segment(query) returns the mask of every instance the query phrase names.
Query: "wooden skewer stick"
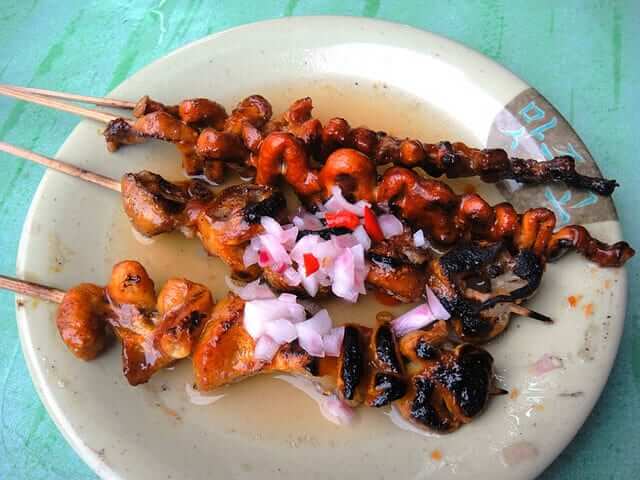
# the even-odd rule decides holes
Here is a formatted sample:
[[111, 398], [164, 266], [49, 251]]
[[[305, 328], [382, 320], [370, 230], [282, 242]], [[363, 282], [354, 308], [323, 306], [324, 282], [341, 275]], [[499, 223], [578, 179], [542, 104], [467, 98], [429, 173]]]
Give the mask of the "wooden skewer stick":
[[46, 167], [83, 180], [90, 182], [117, 192], [121, 192], [121, 187], [120, 182], [112, 178], [101, 175], [75, 166], [64, 162], [47, 157], [25, 149], [20, 148], [4, 142], [0, 142], [0, 150], [8, 153], [45, 166]]
[[11, 291], [20, 294], [39, 298], [46, 301], [57, 303], [61, 303], [65, 294], [64, 291], [54, 288], [23, 280], [18, 279], [0, 274], [0, 289]]
[[113, 114], [96, 110], [86, 108], [37, 95], [16, 90], [4, 86], [0, 86], [0, 94], [6, 96], [12, 97], [21, 100], [41, 105], [58, 110], [67, 112], [107, 124], [120, 117]]
[[88, 96], [56, 91], [37, 88], [9, 85], [0, 85], [0, 87], [8, 88], [16, 91], [34, 94], [51, 98], [70, 100], [102, 106], [127, 109], [131, 110], [135, 108], [136, 102], [124, 100], [101, 97]]

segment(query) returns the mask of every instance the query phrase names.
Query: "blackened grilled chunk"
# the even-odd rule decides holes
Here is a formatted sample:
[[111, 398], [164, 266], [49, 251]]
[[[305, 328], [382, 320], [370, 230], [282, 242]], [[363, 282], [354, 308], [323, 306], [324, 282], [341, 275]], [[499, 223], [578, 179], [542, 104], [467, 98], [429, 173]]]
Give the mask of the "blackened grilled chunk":
[[456, 403], [465, 417], [473, 417], [482, 411], [487, 402], [492, 378], [492, 369], [493, 359], [489, 353], [472, 345], [466, 344], [458, 348], [457, 358], [449, 364], [444, 364], [435, 370], [434, 377], [440, 384], [454, 395]]
[[358, 387], [360, 385], [364, 372], [364, 357], [363, 344], [360, 331], [356, 326], [346, 325], [342, 347], [342, 353], [339, 360], [338, 381], [338, 391], [345, 401], [355, 401]]
[[389, 322], [379, 322], [371, 336], [368, 352], [367, 378], [365, 404], [374, 407], [380, 407], [386, 405], [404, 396], [406, 389], [406, 381], [404, 377], [404, 367], [399, 354], [399, 350], [396, 339]]
[[424, 426], [430, 429], [443, 432], [448, 431], [452, 428], [452, 423], [449, 417], [441, 415], [436, 409], [434, 405], [435, 393], [435, 384], [425, 377], [414, 377], [415, 396], [410, 409], [411, 419]]
[[432, 357], [413, 366], [422, 365], [422, 371], [413, 377], [409, 391], [397, 404], [400, 414], [413, 422], [430, 429], [442, 432], [452, 431], [469, 422], [483, 411], [487, 404], [493, 383], [493, 359], [488, 352], [470, 344], [461, 344], [454, 348], [439, 348]]
[[251, 203], [244, 208], [244, 220], [251, 224], [259, 223], [261, 218], [265, 216], [273, 217], [274, 218], [280, 215], [282, 211], [286, 209], [286, 201], [283, 194], [279, 191], [274, 191], [272, 195], [255, 203]]
[[464, 245], [455, 247], [440, 258], [440, 262], [447, 275], [451, 275], [476, 271], [485, 265], [495, 260], [502, 246], [499, 242], [488, 246], [470, 245]]
[[390, 372], [398, 374], [402, 372], [402, 368], [398, 354], [395, 339], [389, 323], [386, 323], [379, 326], [376, 330], [374, 334], [376, 360], [386, 368]]
[[406, 383], [404, 379], [398, 375], [383, 373], [376, 373], [374, 377], [374, 386], [376, 394], [370, 401], [366, 401], [368, 406], [377, 407], [381, 407], [387, 405], [396, 400], [404, 396], [406, 389]]

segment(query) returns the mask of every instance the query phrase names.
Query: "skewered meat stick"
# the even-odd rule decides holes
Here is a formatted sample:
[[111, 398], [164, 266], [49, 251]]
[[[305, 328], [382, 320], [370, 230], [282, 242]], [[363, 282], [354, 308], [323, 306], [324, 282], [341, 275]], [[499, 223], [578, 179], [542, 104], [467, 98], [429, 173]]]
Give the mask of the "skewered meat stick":
[[88, 283], [80, 284], [65, 292], [31, 283], [0, 276], [0, 288], [8, 289], [19, 293], [34, 296], [60, 304], [56, 317], [56, 324], [63, 342], [74, 355], [83, 360], [91, 360], [100, 354], [109, 343], [109, 334], [111, 329], [122, 343], [123, 372], [131, 386], [147, 382], [154, 373], [177, 360], [189, 356], [202, 328], [214, 305], [211, 295], [204, 286], [182, 279], [170, 279], [156, 297], [154, 284], [143, 267], [138, 262], [126, 261], [118, 264], [114, 267], [109, 284], [104, 288]]
[[[526, 159], [510, 158], [503, 149], [476, 149], [459, 142], [442, 141], [436, 145], [410, 139], [402, 140], [382, 132], [378, 132], [362, 127], [352, 129], [346, 120], [338, 117], [331, 119], [323, 128], [320, 121], [311, 117], [312, 102], [309, 97], [295, 101], [280, 120], [270, 122], [271, 106], [267, 100], [257, 95], [251, 96], [241, 102], [228, 119], [223, 107], [215, 102], [202, 98], [182, 101], [178, 106], [167, 106], [143, 96], [137, 103], [115, 100], [108, 100], [23, 87], [0, 86], [0, 94], [6, 95], [86, 116], [109, 124], [105, 132], [109, 151], [115, 151], [120, 144], [140, 143], [145, 138], [157, 138], [175, 143], [183, 155], [183, 167], [188, 175], [203, 174], [216, 184], [224, 180], [224, 163], [238, 167], [238, 163], [247, 163], [242, 170], [245, 177], [249, 175], [250, 154], [255, 154], [264, 136], [275, 129], [292, 133], [321, 161], [338, 148], [351, 147], [369, 156], [375, 165], [394, 164], [410, 168], [421, 167], [431, 176], [445, 175], [450, 178], [477, 176], [489, 183], [510, 179], [523, 183], [563, 182], [569, 186], [590, 190], [600, 195], [610, 196], [618, 185], [616, 181], [582, 175], [576, 171], [574, 158], [563, 156], [545, 162]], [[107, 114], [72, 106], [49, 100], [37, 99], [38, 95], [76, 100], [98, 104], [131, 108], [138, 119], [133, 123], [127, 119], [111, 117]], [[200, 133], [188, 125], [210, 127]]]
[[337, 149], [346, 147], [355, 149], [368, 156], [377, 166], [391, 164], [411, 168], [420, 167], [432, 177], [446, 176], [452, 178], [479, 176], [484, 182], [493, 183], [501, 180], [510, 179], [522, 183], [537, 183], [562, 182], [573, 187], [590, 190], [601, 195], [610, 196], [618, 185], [616, 181], [582, 175], [576, 172], [574, 159], [569, 156], [556, 157], [544, 162], [509, 157], [503, 149], [476, 149], [459, 142], [442, 141], [436, 144], [431, 144], [408, 138], [401, 139], [380, 131], [374, 131], [365, 127], [352, 128], [345, 119], [338, 117], [331, 118], [323, 127], [310, 115], [313, 107], [311, 98], [307, 97], [293, 103], [284, 116], [281, 129], [292, 133], [306, 144], [310, 145], [317, 156], [322, 160]]
[[[466, 341], [483, 342], [495, 337], [505, 329], [513, 312], [548, 322], [546, 317], [519, 305], [534, 293], [539, 286], [546, 261], [546, 246], [553, 228], [553, 215], [543, 209], [533, 209], [524, 214], [515, 240], [516, 255], [510, 256], [508, 245], [495, 242], [512, 240], [505, 236], [489, 239], [492, 243], [483, 250], [473, 246], [462, 246], [427, 264], [428, 256], [413, 247], [410, 231], [376, 243], [368, 254], [370, 262], [366, 277], [367, 283], [391, 294], [402, 301], [415, 301], [423, 295], [425, 283], [433, 290], [454, 320], [458, 337]], [[284, 198], [267, 188], [248, 185], [231, 187], [211, 201], [211, 192], [205, 188], [199, 194], [198, 182], [174, 185], [149, 172], [127, 174], [123, 179], [123, 195], [125, 210], [138, 230], [150, 235], [175, 229], [178, 224], [187, 229], [195, 228], [208, 251], [219, 256], [236, 271], [257, 276], [260, 272], [256, 265], [247, 269], [243, 258], [247, 243], [264, 228], [256, 220], [267, 213], [278, 219], [284, 212]], [[589, 252], [604, 265], [614, 266], [633, 253], [628, 246], [596, 244], [603, 251]], [[479, 301], [479, 294], [491, 292], [491, 278], [505, 272], [515, 275], [517, 282], [511, 284], [513, 292]], [[280, 273], [266, 267], [263, 273], [266, 280], [277, 289], [301, 294], [305, 292], [285, 280]], [[474, 292], [466, 286], [470, 265], [474, 268], [478, 278], [481, 269], [492, 272], [482, 274], [484, 283], [490, 287], [483, 292]], [[603, 255], [622, 247], [630, 249], [619, 255]], [[56, 160], [46, 159], [45, 165], [55, 166]], [[567, 230], [560, 230], [560, 238], [564, 242]], [[573, 232], [582, 232], [581, 227], [573, 227]]]
[[348, 198], [374, 203], [379, 207], [388, 207], [416, 229], [424, 229], [433, 241], [443, 245], [451, 245], [463, 240], [512, 241], [516, 249], [534, 249], [536, 254], [546, 260], [555, 258], [570, 249], [574, 249], [600, 266], [620, 267], [634, 254], [634, 250], [625, 242], [608, 245], [595, 239], [581, 226], [567, 226], [554, 233], [555, 215], [552, 211], [544, 208], [531, 209], [519, 215], [509, 203], [502, 203], [492, 207], [477, 194], [458, 195], [445, 183], [424, 177], [405, 167], [391, 167], [377, 180], [377, 174], [365, 155], [354, 149], [343, 148], [333, 152], [319, 171], [309, 167], [308, 157], [300, 142], [290, 133], [277, 132], [269, 135], [263, 142], [256, 160], [257, 175], [256, 182], [262, 185], [275, 185], [281, 176], [307, 204], [316, 205], [331, 195], [337, 185]]
[[[429, 328], [404, 339], [396, 339], [388, 321], [380, 321], [373, 329], [355, 324], [346, 325], [337, 349], [337, 357], [313, 357], [295, 341], [283, 344], [269, 361], [256, 360], [256, 343], [244, 327], [245, 302], [231, 293], [215, 306], [210, 293], [204, 286], [182, 279], [170, 279], [157, 296], [152, 281], [139, 263], [125, 260], [114, 267], [109, 283], [105, 288], [90, 284], [81, 284], [65, 292], [0, 275], [0, 287], [23, 294], [37, 296], [60, 304], [55, 322], [65, 344], [79, 359], [92, 360], [106, 347], [110, 326], [122, 343], [123, 372], [131, 385], [145, 383], [158, 370], [192, 354], [196, 385], [204, 392], [263, 373], [281, 372], [321, 379], [326, 394], [338, 395], [341, 401], [351, 406], [362, 405], [380, 407], [399, 400], [399, 410], [405, 418], [423, 427], [442, 432], [450, 432], [469, 422], [485, 409], [490, 395], [500, 393], [494, 386], [493, 359], [485, 350], [469, 345], [460, 345], [452, 349], [445, 345], [446, 337]], [[409, 362], [406, 366], [401, 351]], [[425, 356], [427, 341], [429, 354]]]

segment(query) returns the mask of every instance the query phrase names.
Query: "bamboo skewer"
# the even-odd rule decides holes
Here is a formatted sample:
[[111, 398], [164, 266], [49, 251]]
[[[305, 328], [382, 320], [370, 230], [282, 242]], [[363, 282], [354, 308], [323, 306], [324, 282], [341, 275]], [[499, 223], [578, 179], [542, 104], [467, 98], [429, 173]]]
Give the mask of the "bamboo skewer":
[[0, 84], [0, 87], [6, 88], [20, 92], [34, 94], [55, 99], [64, 99], [102, 106], [127, 109], [131, 110], [135, 108], [137, 102], [133, 102], [125, 100], [81, 95], [44, 89], [10, 85], [4, 85]]
[[0, 289], [11, 291], [17, 294], [25, 295], [39, 298], [43, 300], [55, 303], [61, 303], [65, 294], [65, 292], [61, 290], [20, 279], [3, 275], [0, 275]]
[[65, 174], [96, 184], [100, 186], [117, 192], [121, 192], [121, 187], [120, 182], [112, 178], [101, 175], [64, 162], [47, 157], [25, 149], [20, 148], [4, 142], [0, 142], [0, 150], [5, 152], [39, 164]]
[[0, 86], [0, 94], [6, 96], [41, 105], [51, 108], [70, 113], [107, 124], [120, 117], [113, 114], [97, 110], [90, 109], [67, 103], [35, 94], [20, 91], [4, 86]]

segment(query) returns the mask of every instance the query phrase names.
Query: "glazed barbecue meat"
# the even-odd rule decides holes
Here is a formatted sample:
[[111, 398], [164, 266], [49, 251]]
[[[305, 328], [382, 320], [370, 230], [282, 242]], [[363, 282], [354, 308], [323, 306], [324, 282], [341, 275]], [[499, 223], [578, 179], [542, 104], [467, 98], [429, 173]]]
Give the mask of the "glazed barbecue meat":
[[232, 270], [235, 276], [246, 280], [256, 278], [260, 271], [257, 265], [246, 268], [243, 259], [243, 255], [247, 245], [252, 238], [263, 231], [260, 221], [262, 216], [269, 216], [281, 221], [286, 212], [286, 203], [283, 194], [269, 187], [259, 186], [248, 184], [243, 184], [227, 188], [214, 199], [198, 217], [196, 225], [199, 238], [208, 253], [220, 257]]
[[217, 304], [195, 348], [193, 356], [193, 366], [196, 385], [199, 391], [207, 391], [248, 378], [259, 373], [279, 372], [303, 375], [315, 373], [315, 359], [299, 347], [296, 342], [282, 346], [271, 362], [265, 364], [254, 359], [255, 342], [243, 327], [243, 315], [244, 301], [234, 294], [230, 294]]
[[146, 236], [150, 237], [180, 229], [189, 235], [190, 217], [194, 209], [213, 200], [213, 194], [202, 181], [194, 180], [172, 183], [167, 181], [162, 177], [149, 171], [142, 171], [134, 174], [129, 172], [122, 177], [121, 184], [123, 207], [126, 214], [137, 231]]
[[444, 141], [436, 144], [427, 144], [414, 139], [400, 139], [382, 132], [376, 132], [365, 127], [351, 128], [348, 122], [341, 118], [333, 118], [327, 122], [321, 133], [322, 141], [321, 151], [325, 156], [339, 148], [353, 148], [372, 158], [376, 165], [392, 164], [412, 168], [419, 167], [433, 177], [445, 176], [452, 178], [479, 176], [483, 181], [491, 183], [507, 179], [523, 183], [536, 183], [563, 182], [569, 186], [590, 190], [600, 195], [610, 196], [618, 185], [615, 180], [609, 180], [581, 175], [575, 170], [575, 160], [569, 156], [563, 156], [542, 162], [508, 157], [507, 153], [501, 149], [476, 149], [459, 142]]
[[[257, 362], [253, 357], [254, 341], [242, 327], [244, 301], [231, 294], [217, 304], [194, 351], [193, 362], [197, 389], [207, 391], [248, 378], [260, 373], [280, 372], [317, 378], [328, 395], [334, 393], [350, 406], [382, 407], [397, 402], [401, 414], [407, 419], [423, 427], [441, 432], [453, 431], [483, 412], [493, 388], [493, 360], [487, 352], [471, 345], [463, 344], [452, 349], [443, 345], [443, 340], [440, 336], [418, 331], [416, 335], [423, 334], [419, 341], [401, 341], [403, 346], [399, 346], [388, 322], [382, 321], [373, 329], [354, 324], [345, 325], [345, 334], [339, 359], [309, 357], [295, 342], [282, 346], [272, 361], [268, 363]], [[411, 349], [406, 367], [400, 353], [402, 347], [403, 352]]]
[[447, 322], [438, 322], [398, 339], [391, 325], [389, 315], [380, 315], [374, 329], [353, 323], [344, 326], [344, 335], [336, 357], [313, 358], [296, 340], [281, 345], [270, 361], [258, 361], [255, 356], [256, 342], [244, 327], [244, 300], [231, 292], [216, 305], [207, 287], [180, 278], [169, 279], [157, 296], [153, 282], [140, 264], [132, 260], [115, 265], [108, 285], [104, 288], [89, 284], [78, 285], [65, 294], [57, 314], [57, 323], [62, 339], [75, 355], [85, 360], [93, 359], [104, 348], [111, 329], [122, 345], [123, 372], [131, 386], [147, 382], [154, 373], [178, 360], [191, 356], [196, 386], [200, 391], [209, 391], [264, 373], [280, 372], [312, 379], [325, 394], [334, 396], [349, 406], [382, 407], [396, 403], [405, 418], [427, 428], [439, 431], [453, 431], [482, 412], [493, 389], [492, 357], [482, 349], [466, 344], [451, 348], [447, 336]]
[[63, 299], [56, 317], [56, 323], [61, 337], [69, 349], [78, 357], [89, 361], [102, 351], [107, 342], [109, 329], [113, 331], [122, 344], [123, 373], [132, 386], [147, 382], [154, 373], [178, 360], [189, 356], [204, 324], [213, 309], [214, 302], [208, 289], [201, 285], [179, 278], [170, 279], [157, 296], [152, 280], [139, 262], [125, 261], [114, 266], [110, 281], [105, 288], [90, 284], [82, 284], [69, 290]]
[[307, 97], [294, 101], [279, 119], [272, 120], [272, 107], [266, 99], [259, 95], [251, 95], [240, 102], [228, 117], [224, 108], [216, 102], [203, 98], [188, 99], [175, 106], [166, 106], [145, 96], [140, 99], [133, 112], [137, 119], [134, 123], [122, 118], [112, 121], [104, 132], [109, 150], [114, 152], [120, 145], [138, 143], [145, 138], [156, 138], [176, 143], [183, 154], [183, 166], [188, 175], [204, 175], [215, 184], [224, 181], [225, 163], [233, 164], [247, 176], [252, 174], [253, 167], [257, 167], [257, 178], [267, 178], [258, 165], [266, 160], [260, 159], [263, 146], [268, 152], [271, 135], [287, 134], [298, 141], [305, 150], [307, 170], [314, 164], [322, 164], [336, 150], [346, 148], [355, 150], [370, 158], [373, 167], [391, 164], [411, 168], [420, 168], [433, 177], [445, 176], [452, 178], [478, 176], [486, 183], [509, 179], [524, 183], [564, 182], [568, 186], [590, 190], [600, 195], [610, 196], [617, 185], [616, 181], [582, 175], [576, 171], [574, 158], [564, 155], [545, 162], [527, 159], [512, 158], [502, 149], [476, 149], [459, 142], [442, 141], [435, 145], [408, 138], [403, 139], [364, 127], [352, 128], [345, 119], [338, 117], [332, 118], [324, 125], [311, 115], [313, 107], [311, 98]]
[[425, 265], [429, 257], [427, 250], [416, 248], [410, 230], [406, 229], [403, 233], [380, 242], [375, 242], [367, 253], [369, 261], [369, 269], [366, 280], [369, 285], [376, 288], [398, 300], [405, 303], [417, 302], [423, 296], [426, 282], [426, 274]]

